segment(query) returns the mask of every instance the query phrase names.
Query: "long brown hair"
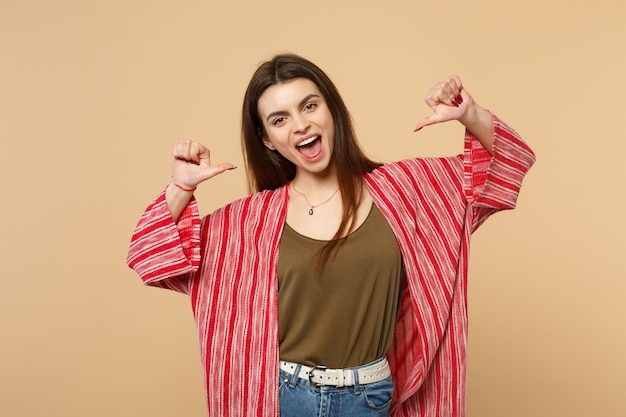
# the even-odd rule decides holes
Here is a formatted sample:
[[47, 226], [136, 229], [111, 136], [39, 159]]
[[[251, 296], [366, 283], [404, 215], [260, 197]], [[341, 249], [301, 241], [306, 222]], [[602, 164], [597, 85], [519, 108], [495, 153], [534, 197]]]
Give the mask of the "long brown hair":
[[334, 148], [331, 161], [336, 167], [340, 192], [342, 197], [343, 205], [342, 221], [334, 237], [321, 251], [320, 265], [324, 264], [334, 249], [340, 242], [339, 238], [351, 231], [361, 197], [363, 184], [362, 179], [363, 174], [370, 172], [382, 165], [367, 158], [357, 142], [350, 113], [336, 87], [329, 77], [317, 66], [305, 58], [292, 54], [280, 54], [261, 64], [254, 73], [245, 92], [242, 113], [242, 144], [247, 171], [248, 187], [250, 192], [276, 189], [293, 180], [296, 173], [295, 165], [275, 151], [268, 149], [262, 142], [264, 131], [263, 123], [258, 113], [258, 101], [265, 90], [273, 85], [299, 78], [308, 79], [316, 85], [325, 99], [334, 122]]

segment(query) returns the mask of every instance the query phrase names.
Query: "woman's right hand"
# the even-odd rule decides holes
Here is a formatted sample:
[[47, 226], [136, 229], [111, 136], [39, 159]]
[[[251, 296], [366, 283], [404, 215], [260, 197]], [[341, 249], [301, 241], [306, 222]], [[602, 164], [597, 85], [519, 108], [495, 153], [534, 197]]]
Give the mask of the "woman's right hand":
[[222, 163], [215, 166], [211, 165], [209, 149], [200, 143], [187, 140], [181, 140], [174, 145], [172, 149], [172, 155], [174, 158], [174, 164], [172, 177], [175, 183], [187, 189], [195, 189], [197, 185], [206, 180], [224, 172], [236, 168], [232, 163]]
[[233, 164], [227, 163], [222, 163], [215, 166], [211, 165], [209, 149], [197, 142], [182, 140], [175, 144], [172, 149], [172, 154], [174, 158], [174, 165], [172, 178], [172, 182], [166, 191], [166, 201], [174, 222], [178, 222], [181, 215], [191, 199], [194, 191], [198, 184], [227, 170], [236, 168]]

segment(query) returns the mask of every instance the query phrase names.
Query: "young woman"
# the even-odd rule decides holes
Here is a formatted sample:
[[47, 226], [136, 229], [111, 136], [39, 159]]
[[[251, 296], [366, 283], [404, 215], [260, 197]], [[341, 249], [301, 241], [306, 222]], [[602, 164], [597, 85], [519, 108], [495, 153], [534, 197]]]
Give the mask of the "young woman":
[[243, 100], [242, 137], [251, 194], [200, 219], [193, 192], [200, 183], [235, 167], [231, 163], [212, 165], [208, 148], [196, 142], [180, 141], [173, 148], [174, 165], [171, 183], [145, 211], [133, 235], [127, 262], [147, 284], [189, 294], [199, 334], [210, 416], [433, 416], [464, 416], [467, 327], [466, 302], [467, 263], [470, 235], [488, 216], [500, 210], [514, 208], [523, 177], [535, 160], [532, 152], [516, 132], [475, 102], [456, 76], [436, 84], [425, 98], [433, 113], [419, 122], [415, 130], [434, 123], [457, 120], [466, 127], [464, 152], [459, 156], [443, 158], [418, 158], [382, 165], [367, 158], [359, 147], [348, 112], [335, 86], [321, 69], [297, 55], [279, 55], [259, 66], [251, 80]]

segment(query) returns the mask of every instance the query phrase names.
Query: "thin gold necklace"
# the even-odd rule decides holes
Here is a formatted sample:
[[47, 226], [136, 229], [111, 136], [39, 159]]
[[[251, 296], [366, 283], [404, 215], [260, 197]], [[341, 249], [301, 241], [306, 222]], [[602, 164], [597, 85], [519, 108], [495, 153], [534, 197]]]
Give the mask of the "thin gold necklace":
[[331, 200], [339, 190], [339, 188], [336, 189], [330, 197], [321, 203], [320, 203], [316, 205], [311, 204], [306, 195], [297, 190], [295, 186], [295, 183], [292, 182], [292, 186], [294, 191], [302, 196], [310, 207], [309, 211], [308, 212], [309, 216], [314, 214], [314, 209], [324, 204], [325, 204]]

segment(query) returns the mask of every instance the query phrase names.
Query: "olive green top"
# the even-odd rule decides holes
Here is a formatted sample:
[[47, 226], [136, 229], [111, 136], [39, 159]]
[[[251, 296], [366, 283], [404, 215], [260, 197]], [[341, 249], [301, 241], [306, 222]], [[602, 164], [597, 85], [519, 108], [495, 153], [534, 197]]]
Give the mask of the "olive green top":
[[301, 235], [285, 224], [278, 256], [280, 352], [280, 359], [314, 366], [321, 365], [331, 368], [343, 368], [363, 365], [384, 356], [391, 346], [397, 314], [403, 272], [401, 255], [397, 241], [388, 223], [374, 203], [368, 216], [362, 225], [345, 238], [335, 257], [331, 257], [320, 277], [316, 265], [316, 254], [328, 241], [317, 240]]

